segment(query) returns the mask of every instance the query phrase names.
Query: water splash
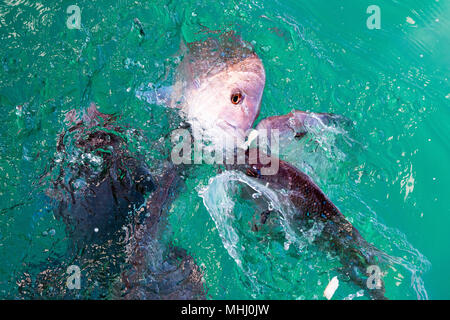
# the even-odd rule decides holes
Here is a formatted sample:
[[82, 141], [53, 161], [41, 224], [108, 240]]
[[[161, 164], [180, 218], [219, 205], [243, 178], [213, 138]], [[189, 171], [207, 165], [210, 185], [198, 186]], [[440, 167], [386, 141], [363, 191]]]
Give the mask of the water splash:
[[[295, 272], [290, 274], [282, 274], [282, 270], [292, 259], [309, 263], [308, 269], [317, 264], [307, 247], [312, 244], [317, 235], [321, 233], [323, 226], [316, 222], [311, 229], [296, 231], [293, 227], [294, 208], [289, 202], [285, 194], [275, 192], [265, 185], [237, 171], [227, 171], [209, 180], [208, 186], [200, 190], [199, 194], [203, 202], [215, 224], [227, 252], [234, 260], [244, 276], [244, 282], [248, 282], [251, 291], [259, 297], [272, 296], [276, 290], [270, 282], [270, 279], [279, 278], [278, 290], [284, 286], [293, 286], [289, 282], [298, 276]], [[259, 213], [268, 211], [272, 212], [268, 222], [259, 224]], [[235, 197], [240, 194], [250, 199], [251, 205]], [[304, 288], [298, 289], [291, 287], [290, 290], [298, 295]], [[279, 293], [281, 298], [287, 292]], [[311, 276], [311, 280], [316, 278]]]
[[[316, 222], [306, 230], [293, 219], [296, 208], [289, 201], [285, 192], [277, 192], [255, 179], [235, 171], [227, 171], [209, 180], [208, 185], [198, 192], [216, 226], [224, 247], [232, 259], [236, 262], [244, 283], [255, 297], [285, 297], [290, 295], [314, 298], [321, 289], [316, 284], [299, 288], [287, 284], [292, 274], [282, 274], [288, 265], [294, 271], [296, 279], [302, 278], [305, 283], [316, 281], [327, 283], [327, 276], [338, 270], [341, 266], [332, 254], [320, 252], [314, 242], [323, 229], [323, 225]], [[407, 241], [405, 236], [397, 230], [385, 226], [377, 221], [375, 213], [368, 208], [372, 231], [377, 237], [377, 244], [388, 254], [384, 255], [384, 278], [387, 290], [387, 296], [396, 294], [423, 299], [428, 298], [421, 275], [430, 265], [427, 259]], [[258, 213], [268, 210], [274, 213], [270, 217], [270, 221], [258, 226]], [[362, 293], [343, 295], [344, 290], [337, 295], [340, 299], [350, 299], [363, 297]], [[267, 277], [276, 278], [279, 288], [284, 288], [282, 293], [275, 290]], [[355, 216], [356, 222], [365, 221], [361, 217]], [[403, 279], [410, 274], [410, 284]], [[392, 247], [385, 246], [387, 239]], [[380, 241], [381, 236], [386, 241]]]

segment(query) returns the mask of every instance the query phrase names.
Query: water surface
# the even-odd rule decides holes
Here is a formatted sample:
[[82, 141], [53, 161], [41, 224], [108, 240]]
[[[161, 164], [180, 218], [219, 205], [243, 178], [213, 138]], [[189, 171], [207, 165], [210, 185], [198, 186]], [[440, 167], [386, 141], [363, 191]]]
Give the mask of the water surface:
[[[398, 260], [387, 276], [387, 296], [392, 299], [450, 298], [447, 271], [450, 260], [448, 226], [450, 222], [448, 195], [450, 148], [450, 88], [448, 80], [450, 68], [450, 1], [376, 1], [381, 10], [381, 30], [369, 30], [366, 25], [368, 1], [355, 0], [335, 1], [174, 1], [77, 1], [81, 11], [81, 30], [66, 27], [68, 1], [4, 1], [0, 4], [0, 60], [0, 120], [0, 298], [21, 298], [16, 282], [23, 274], [36, 272], [41, 262], [54, 257], [64, 257], [68, 242], [62, 222], [54, 218], [45, 193], [45, 185], [37, 183], [46, 166], [55, 155], [56, 136], [64, 127], [64, 114], [72, 108], [83, 109], [93, 100], [103, 112], [119, 112], [123, 126], [141, 129], [146, 139], [133, 141], [137, 152], [145, 154], [149, 164], [166, 157], [170, 150], [168, 142], [159, 140], [174, 128], [173, 115], [162, 107], [149, 106], [135, 97], [135, 91], [145, 84], [166, 85], [172, 83], [179, 58], [179, 40], [194, 41], [202, 37], [205, 30], [234, 30], [252, 44], [265, 65], [267, 77], [260, 118], [289, 112], [293, 109], [341, 114], [354, 121], [353, 127], [328, 139], [323, 136], [318, 150], [310, 140], [292, 147], [285, 157], [310, 174], [330, 198], [369, 241]], [[337, 274], [335, 262], [310, 250], [304, 255], [285, 248], [284, 241], [269, 241], [266, 237], [246, 232], [244, 219], [251, 206], [233, 193], [220, 193], [216, 178], [238, 188], [236, 177], [219, 176], [211, 166], [196, 166], [170, 210], [172, 241], [188, 250], [203, 268], [210, 298], [258, 298], [319, 299], [328, 281]], [[234, 225], [224, 220], [226, 226], [236, 231], [247, 251], [241, 264], [228, 252], [213, 210], [208, 210], [202, 197], [209, 190], [215, 192], [215, 201], [230, 200], [237, 216]], [[360, 289], [344, 282], [334, 298], [354, 298]], [[146, 33], [141, 34], [133, 21], [137, 17]]]

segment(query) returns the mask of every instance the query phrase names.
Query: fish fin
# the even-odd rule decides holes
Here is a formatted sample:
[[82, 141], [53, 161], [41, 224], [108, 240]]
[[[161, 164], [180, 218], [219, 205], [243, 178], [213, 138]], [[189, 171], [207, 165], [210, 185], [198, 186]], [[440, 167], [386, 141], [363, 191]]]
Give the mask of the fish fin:
[[188, 48], [184, 39], [182, 35], [180, 38], [180, 40], [179, 49], [176, 54], [178, 56], [183, 56], [188, 52]]
[[328, 113], [315, 113], [296, 110], [293, 111], [285, 115], [268, 117], [260, 121], [256, 128], [256, 130], [260, 131], [264, 129], [268, 131], [276, 129], [279, 130], [280, 135], [292, 135], [296, 138], [301, 138], [306, 135], [309, 127], [321, 127], [336, 125], [336, 126], [347, 125], [352, 121], [344, 116]]
[[156, 88], [150, 88], [147, 90], [139, 90], [141, 89], [136, 90], [135, 95], [138, 99], [142, 100], [150, 104], [159, 105], [165, 105], [169, 106], [170, 105], [173, 88], [172, 86], [162, 86], [164, 87]]
[[[142, 87], [135, 92], [135, 96], [139, 99], [144, 101], [150, 104], [159, 105], [164, 105], [172, 107], [176, 104], [180, 104], [176, 101], [172, 101], [175, 99], [174, 96], [179, 96], [180, 94], [179, 82], [177, 77], [174, 85], [170, 86], [162, 86], [157, 88], [150, 84], [148, 88]], [[187, 45], [182, 36], [180, 36], [180, 43], [178, 51], [171, 56], [174, 57], [182, 58], [188, 51]]]

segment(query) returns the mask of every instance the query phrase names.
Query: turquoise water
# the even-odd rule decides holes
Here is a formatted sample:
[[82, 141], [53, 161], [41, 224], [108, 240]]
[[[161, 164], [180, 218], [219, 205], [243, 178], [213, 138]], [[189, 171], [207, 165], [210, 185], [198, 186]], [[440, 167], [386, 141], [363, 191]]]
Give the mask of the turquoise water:
[[[73, 108], [82, 109], [94, 100], [103, 112], [116, 112], [122, 115], [120, 122], [125, 126], [141, 129], [147, 140], [135, 141], [138, 152], [146, 155], [148, 163], [167, 157], [170, 149], [162, 138], [174, 128], [173, 115], [162, 107], [146, 105], [135, 97], [135, 90], [144, 84], [170, 85], [175, 77], [180, 39], [190, 42], [203, 37], [205, 28], [224, 31], [233, 30], [253, 44], [265, 67], [267, 78], [260, 118], [286, 113], [293, 109], [341, 114], [354, 121], [353, 127], [320, 142], [318, 150], [307, 141], [286, 152], [285, 158], [307, 171], [368, 241], [397, 259], [386, 275], [386, 296], [392, 299], [450, 299], [450, 278], [447, 274], [450, 257], [448, 229], [450, 213], [447, 203], [450, 153], [450, 88], [448, 80], [450, 68], [450, 1], [327, 1], [182, 1], [116, 1], [77, 1], [81, 11], [81, 30], [66, 27], [68, 1], [9, 1], [0, 3], [1, 66], [0, 71], [0, 106], [2, 114], [0, 132], [0, 298], [21, 298], [16, 282], [26, 273], [38, 272], [29, 268], [53, 257], [64, 256], [68, 245], [63, 223], [54, 218], [45, 196], [46, 185], [38, 180], [54, 155], [57, 136], [65, 127], [64, 114]], [[288, 248], [274, 236], [255, 235], [244, 228], [252, 205], [232, 194], [221, 193], [217, 179], [235, 189], [236, 182], [229, 176], [219, 176], [213, 167], [200, 165], [194, 168], [183, 189], [169, 210], [173, 243], [187, 249], [203, 270], [209, 298], [253, 298], [320, 299], [327, 282], [338, 273], [335, 261], [324, 258], [310, 247], [301, 253]], [[240, 252], [241, 264], [226, 250], [230, 240], [219, 237], [221, 227], [233, 228], [247, 250]], [[228, 196], [235, 205], [236, 222], [217, 222], [217, 204]], [[367, 29], [367, 6], [377, 4], [381, 11], [381, 29]], [[335, 299], [352, 298], [360, 289], [344, 282], [336, 292]], [[208, 211], [201, 196], [210, 191], [215, 196]], [[141, 21], [145, 35], [140, 34], [134, 22], [135, 17]], [[296, 147], [304, 151], [299, 158]]]

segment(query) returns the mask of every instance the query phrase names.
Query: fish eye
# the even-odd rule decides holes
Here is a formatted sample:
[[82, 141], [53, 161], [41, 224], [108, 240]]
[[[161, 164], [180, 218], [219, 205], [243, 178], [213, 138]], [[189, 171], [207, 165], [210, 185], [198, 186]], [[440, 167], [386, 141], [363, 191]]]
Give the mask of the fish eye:
[[238, 104], [243, 100], [243, 96], [241, 92], [236, 92], [231, 95], [231, 102], [236, 105], [237, 104]]

